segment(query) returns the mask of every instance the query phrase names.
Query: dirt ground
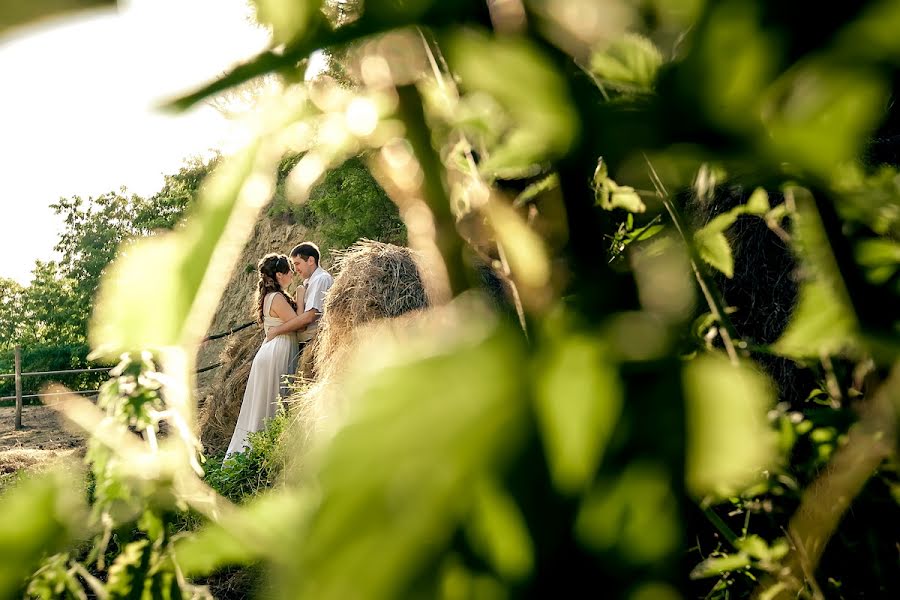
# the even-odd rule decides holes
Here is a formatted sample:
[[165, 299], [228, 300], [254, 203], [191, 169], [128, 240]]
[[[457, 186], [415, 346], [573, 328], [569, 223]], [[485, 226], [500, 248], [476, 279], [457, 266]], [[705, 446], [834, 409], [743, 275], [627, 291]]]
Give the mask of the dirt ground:
[[58, 460], [67, 458], [76, 459], [83, 456], [86, 441], [86, 437], [82, 434], [71, 431], [62, 423], [62, 418], [52, 408], [41, 406], [23, 406], [22, 417], [23, 429], [18, 431], [14, 429], [15, 407], [0, 407], [0, 476], [11, 474], [21, 469], [39, 470]]

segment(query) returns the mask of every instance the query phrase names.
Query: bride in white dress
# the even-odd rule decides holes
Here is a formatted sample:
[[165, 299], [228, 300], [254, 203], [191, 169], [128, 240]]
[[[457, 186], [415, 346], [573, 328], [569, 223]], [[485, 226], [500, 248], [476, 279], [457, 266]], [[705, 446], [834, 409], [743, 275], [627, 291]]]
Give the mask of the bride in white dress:
[[[238, 419], [225, 457], [244, 451], [249, 433], [264, 429], [265, 421], [274, 417], [278, 407], [283, 375], [293, 373], [298, 349], [296, 336], [294, 332], [280, 335], [263, 343], [253, 360]], [[258, 262], [257, 317], [265, 332], [295, 317], [295, 304], [284, 291], [293, 280], [291, 265], [286, 255], [268, 254]]]

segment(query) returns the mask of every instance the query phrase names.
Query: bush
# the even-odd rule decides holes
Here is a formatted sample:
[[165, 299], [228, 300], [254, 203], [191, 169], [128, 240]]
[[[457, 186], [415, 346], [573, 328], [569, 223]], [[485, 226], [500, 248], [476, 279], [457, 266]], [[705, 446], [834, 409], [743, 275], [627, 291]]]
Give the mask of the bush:
[[289, 414], [283, 409], [279, 409], [274, 418], [268, 421], [265, 428], [248, 436], [250, 448], [225, 460], [222, 454], [208, 459], [204, 466], [206, 482], [220, 494], [237, 503], [243, 502], [275, 484], [285, 459], [281, 445], [281, 438], [289, 422]]
[[284, 179], [298, 158], [294, 157], [282, 162], [275, 196], [267, 215], [274, 219], [280, 218], [301, 224], [310, 229], [316, 228], [320, 241], [319, 246], [327, 253], [328, 249], [340, 249], [348, 247], [362, 238], [403, 245], [406, 239], [405, 227], [394, 204], [370, 173], [360, 157], [356, 157], [329, 171], [318, 185], [314, 187], [307, 202], [300, 204], [290, 203], [284, 193]]

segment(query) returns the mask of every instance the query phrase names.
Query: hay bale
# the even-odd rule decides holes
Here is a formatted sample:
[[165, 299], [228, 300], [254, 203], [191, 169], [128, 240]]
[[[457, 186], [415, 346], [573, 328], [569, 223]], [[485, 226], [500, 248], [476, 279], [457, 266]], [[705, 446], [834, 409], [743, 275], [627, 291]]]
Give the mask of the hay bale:
[[223, 364], [216, 370], [216, 378], [200, 402], [198, 416], [201, 439], [206, 453], [212, 455], [224, 451], [227, 447], [234, 430], [240, 410], [253, 359], [263, 341], [262, 330], [257, 326], [252, 326], [230, 336], [218, 359]]
[[301, 364], [301, 373], [305, 365], [314, 379], [327, 379], [343, 367], [342, 356], [352, 344], [353, 332], [363, 325], [379, 319], [394, 318], [410, 312], [427, 308], [431, 304], [417, 264], [417, 256], [409, 248], [363, 239], [344, 251], [334, 253], [336, 278], [325, 300], [325, 310], [316, 335], [304, 351], [304, 360]]
[[367, 336], [375, 323], [406, 321], [412, 314], [421, 312], [430, 306], [429, 296], [418, 266], [418, 256], [408, 248], [370, 240], [361, 240], [346, 250], [334, 254], [337, 276], [325, 300], [324, 313], [315, 336], [304, 350], [298, 371], [309, 384], [287, 398], [296, 416], [294, 424], [300, 431], [294, 430], [302, 445], [318, 428], [323, 419], [336, 410], [340, 394], [340, 378], [362, 336]]

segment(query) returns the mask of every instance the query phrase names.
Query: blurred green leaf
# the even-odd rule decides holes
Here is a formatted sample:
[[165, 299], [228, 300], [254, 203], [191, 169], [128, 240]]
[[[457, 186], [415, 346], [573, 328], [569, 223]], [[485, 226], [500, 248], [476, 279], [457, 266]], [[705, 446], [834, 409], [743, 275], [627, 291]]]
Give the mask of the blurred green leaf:
[[711, 557], [698, 564], [690, 573], [691, 579], [701, 579], [716, 576], [725, 573], [749, 567], [752, 561], [750, 557], [744, 553], [738, 553], [736, 554]]
[[758, 114], [757, 108], [760, 103], [760, 91], [766, 88], [775, 74], [782, 43], [775, 33], [768, 30], [762, 23], [762, 8], [758, 3], [739, 0], [709, 4], [708, 14], [698, 24], [699, 29], [694, 36], [694, 45], [686, 74], [691, 86], [699, 91], [699, 98], [709, 116], [719, 125], [732, 130], [750, 129], [754, 121], [747, 116]]
[[856, 258], [863, 266], [870, 267], [875, 267], [887, 265], [895, 265], [900, 264], [900, 243], [890, 240], [882, 238], [873, 238], [875, 239], [862, 240], [856, 247]]
[[490, 200], [486, 212], [494, 229], [496, 240], [503, 246], [513, 277], [524, 288], [519, 292], [528, 297], [532, 290], [545, 288], [550, 278], [550, 265], [548, 253], [543, 240], [535, 231], [530, 228], [521, 215], [503, 201]]
[[250, 564], [266, 558], [276, 563], [293, 540], [300, 536], [309, 512], [314, 505], [312, 493], [308, 491], [279, 489], [262, 493], [248, 504], [229, 510], [217, 521], [196, 532], [175, 539], [175, 553], [179, 566], [187, 577], [207, 576], [223, 566]]
[[855, 247], [855, 256], [858, 263], [868, 269], [867, 273], [869, 280], [876, 284], [882, 284], [891, 278], [900, 266], [900, 243], [884, 238], [873, 238], [860, 241]]
[[29, 598], [44, 600], [87, 600], [87, 596], [75, 573], [69, 568], [69, 553], [53, 555], [45, 559], [41, 567], [29, 580], [27, 592]]
[[438, 596], [428, 596], [435, 597], [441, 600], [508, 600], [509, 592], [497, 579], [486, 575], [473, 573], [463, 565], [457, 555], [451, 555], [441, 567]]
[[17, 598], [16, 592], [24, 588], [26, 578], [34, 572], [43, 556], [62, 550], [66, 545], [88, 533], [83, 528], [88, 516], [78, 484], [68, 475], [58, 472], [52, 472], [45, 475], [27, 477], [0, 498], [0, 512], [3, 516], [4, 524], [0, 531], [0, 555], [3, 559], [0, 563], [0, 598]]
[[[461, 84], [467, 91], [481, 91], [491, 94], [508, 112], [514, 123], [514, 128], [505, 141], [495, 148], [480, 166], [480, 170], [490, 177], [509, 170], [520, 173], [561, 156], [567, 151], [577, 135], [577, 116], [570, 102], [566, 81], [536, 45], [524, 38], [516, 37], [492, 37], [481, 31], [465, 30], [449, 34], [444, 41], [448, 63], [461, 80]], [[490, 62], [482, 60], [490, 55]]]
[[887, 56], [895, 61], [900, 60], [900, 38], [896, 35], [900, 27], [900, 4], [892, 0], [881, 0], [874, 2], [868, 2], [861, 16], [846, 27], [843, 31], [838, 34], [836, 46], [844, 54], [856, 58], [862, 58], [879, 61]]
[[531, 572], [534, 561], [534, 553], [533, 544], [523, 517], [514, 500], [496, 481], [485, 479], [475, 485], [473, 514], [468, 529], [473, 544], [503, 578], [513, 581], [521, 580]]
[[622, 208], [632, 213], [645, 213], [646, 207], [638, 194], [632, 187], [621, 186], [608, 177], [608, 171], [605, 161], [601, 158], [598, 163], [593, 176], [593, 185], [596, 203], [606, 210], [612, 210], [616, 208]]
[[0, 35], [6, 33], [10, 28], [34, 24], [43, 18], [54, 17], [88, 8], [111, 7], [116, 4], [115, 0], [30, 0], [7, 2], [0, 8]]
[[660, 582], [649, 582], [640, 584], [629, 597], [629, 600], [682, 600], [682, 596], [675, 587], [669, 584]]
[[782, 335], [772, 347], [778, 353], [796, 358], [813, 357], [839, 353], [854, 347], [857, 342], [858, 325], [836, 265], [818, 213], [811, 198], [799, 193], [797, 200], [797, 209], [793, 218], [794, 244], [800, 253], [806, 276], [800, 285], [798, 300], [787, 327]]
[[865, 172], [861, 166], [850, 164], [836, 171], [831, 180], [832, 187], [841, 194], [841, 201], [836, 207], [844, 219], [866, 223], [877, 235], [885, 235], [896, 239], [900, 233], [900, 175], [896, 167], [883, 165], [870, 174]]
[[769, 466], [775, 455], [776, 435], [767, 422], [766, 413], [774, 404], [774, 388], [766, 376], [746, 366], [734, 366], [722, 357], [707, 355], [696, 358], [684, 367], [687, 427], [686, 476], [688, 489], [697, 499], [706, 496], [723, 497], [736, 492], [759, 477], [763, 469]]
[[674, 494], [666, 471], [659, 465], [646, 462], [637, 462], [628, 466], [617, 479], [606, 479], [599, 481], [589, 493], [578, 514], [576, 524], [576, 533], [581, 541], [595, 550], [611, 552], [635, 564], [653, 564], [675, 551], [678, 547], [680, 526]]
[[621, 412], [623, 392], [617, 368], [609, 359], [600, 341], [586, 336], [570, 335], [551, 342], [538, 360], [534, 371], [538, 376], [535, 388], [535, 408], [554, 483], [564, 493], [575, 494], [583, 490], [591, 481]]
[[555, 189], [559, 187], [559, 179], [557, 174], [553, 173], [542, 178], [536, 182], [528, 185], [522, 192], [518, 194], [513, 204], [513, 206], [518, 208], [527, 204], [549, 190]]
[[733, 276], [734, 268], [734, 261], [731, 248], [725, 235], [720, 231], [707, 232], [704, 228], [696, 233], [694, 239], [697, 250], [701, 258], [709, 264], [730, 278]]
[[154, 549], [149, 540], [144, 539], [126, 545], [110, 566], [107, 583], [107, 588], [110, 600], [129, 599], [142, 599], [144, 595], [144, 589], [149, 573], [152, 556]]
[[294, 541], [293, 553], [297, 566], [288, 571], [285, 589], [293, 597], [339, 599], [362, 594], [371, 599], [403, 597], [412, 580], [427, 576], [433, 560], [439, 557], [473, 499], [473, 486], [502, 466], [521, 444], [527, 410], [520, 368], [524, 358], [517, 338], [503, 328], [493, 329], [485, 309], [463, 299], [433, 313], [410, 334], [372, 333], [371, 342], [356, 349], [360, 360], [346, 384], [345, 406], [352, 407], [347, 421], [324, 450], [321, 468], [317, 470], [322, 499], [311, 520], [308, 535]]
[[761, 554], [755, 557], [765, 561], [777, 561], [785, 557], [791, 548], [786, 538], [779, 538], [772, 543], [766, 545], [766, 549]]
[[602, 50], [593, 54], [590, 60], [590, 70], [606, 84], [618, 90], [648, 92], [652, 91], [653, 84], [658, 70], [662, 63], [662, 56], [654, 44], [649, 39], [637, 34], [629, 33]]
[[736, 544], [739, 550], [746, 553], [752, 557], [759, 559], [765, 559], [769, 557], [769, 548], [767, 542], [757, 535], [750, 535], [736, 540]]
[[757, 215], [764, 215], [770, 211], [770, 205], [767, 191], [762, 188], [756, 188], [747, 201], [745, 206], [747, 213]]
[[289, 43], [305, 33], [313, 21], [313, 17], [321, 10], [321, 0], [253, 0], [256, 10], [256, 19], [259, 23], [271, 27], [273, 44]]
[[863, 143], [879, 121], [888, 91], [886, 84], [876, 73], [862, 68], [851, 69], [821, 60], [798, 66], [775, 83], [767, 93], [767, 106], [764, 110], [767, 133], [761, 141], [771, 148], [777, 159], [808, 169], [821, 176], [828, 177], [839, 163], [852, 160], [859, 155]]

